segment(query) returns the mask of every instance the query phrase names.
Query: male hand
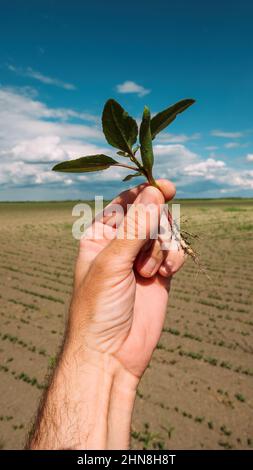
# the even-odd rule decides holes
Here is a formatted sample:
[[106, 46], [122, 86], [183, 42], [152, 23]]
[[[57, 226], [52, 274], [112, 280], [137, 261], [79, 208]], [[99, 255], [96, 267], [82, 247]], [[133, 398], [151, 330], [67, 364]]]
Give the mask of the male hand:
[[[182, 249], [163, 251], [159, 239], [152, 240], [152, 236], [159, 230], [161, 212], [160, 205], [174, 196], [175, 190], [173, 184], [165, 180], [158, 180], [159, 189], [144, 184], [120, 194], [104, 211], [102, 219], [94, 221], [86, 237], [82, 239], [76, 265], [73, 295], [65, 340], [59, 360], [39, 410], [34, 430], [27, 444], [27, 448], [34, 449], [128, 449], [130, 441], [131, 420], [138, 382], [148, 364], [159, 339], [164, 322], [167, 306], [168, 292], [172, 275], [180, 268], [184, 259], [184, 253]], [[121, 217], [109, 212], [113, 204], [120, 204], [124, 210]], [[137, 218], [135, 208], [141, 206]], [[93, 236], [94, 231], [101, 236]], [[154, 208], [149, 211], [151, 203]], [[132, 204], [129, 210], [127, 204]], [[116, 227], [119, 221], [118, 233]]]
[[[169, 251], [162, 250], [161, 240], [150, 240], [150, 236], [158, 229], [161, 205], [175, 196], [175, 186], [167, 180], [157, 180], [160, 190], [144, 184], [124, 192], [117, 197], [104, 211], [105, 215], [99, 221], [95, 220], [90, 230], [91, 237], [87, 236], [81, 240], [76, 268], [74, 293], [71, 312], [70, 335], [71, 328], [78, 332], [79, 342], [87, 352], [97, 351], [103, 354], [109, 354], [116, 358], [126, 370], [136, 377], [140, 378], [148, 364], [161, 334], [167, 308], [168, 292], [172, 275], [181, 267], [184, 259], [184, 252], [180, 248]], [[118, 229], [121, 233], [122, 239], [116, 238], [116, 215], [109, 212], [115, 203], [123, 207], [125, 215]], [[140, 203], [142, 207], [137, 219], [135, 210]], [[91, 235], [100, 233], [99, 240]], [[153, 210], [149, 211], [149, 206], [153, 204]], [[126, 207], [132, 204], [128, 212]], [[141, 232], [143, 239], [138, 238]]]

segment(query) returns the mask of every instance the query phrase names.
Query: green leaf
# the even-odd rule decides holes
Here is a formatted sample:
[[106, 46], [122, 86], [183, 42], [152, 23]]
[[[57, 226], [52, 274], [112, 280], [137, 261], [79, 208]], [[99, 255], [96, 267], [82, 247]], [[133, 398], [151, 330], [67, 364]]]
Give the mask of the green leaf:
[[145, 106], [144, 108], [141, 125], [140, 128], [140, 149], [143, 165], [146, 170], [151, 174], [154, 160], [152, 144], [151, 130], [150, 125], [150, 113], [149, 109]]
[[109, 99], [105, 104], [102, 116], [102, 125], [104, 134], [108, 143], [113, 146], [127, 153], [131, 153], [133, 145], [136, 141], [138, 133], [138, 127], [136, 121], [131, 117], [128, 114], [115, 100]]
[[62, 172], [79, 173], [97, 171], [104, 170], [108, 168], [113, 165], [119, 163], [110, 157], [103, 154], [98, 154], [100, 155], [95, 155], [82, 157], [74, 160], [65, 161], [54, 166], [52, 170]]
[[191, 99], [186, 99], [180, 101], [155, 115], [151, 120], [151, 131], [152, 139], [154, 139], [158, 133], [162, 131], [165, 128], [172, 122], [174, 121], [177, 115], [177, 114], [181, 113], [194, 103], [195, 103], [195, 100]]
[[143, 176], [142, 172], [136, 172], [136, 173], [128, 175], [121, 181], [125, 181], [123, 182], [128, 181], [135, 177], [142, 176]]

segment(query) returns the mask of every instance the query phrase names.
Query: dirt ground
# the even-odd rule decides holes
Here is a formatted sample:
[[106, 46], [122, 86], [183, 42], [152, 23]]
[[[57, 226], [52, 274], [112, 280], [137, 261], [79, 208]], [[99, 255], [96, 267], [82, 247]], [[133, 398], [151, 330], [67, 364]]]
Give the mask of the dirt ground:
[[[132, 448], [199, 449], [253, 449], [253, 266], [253, 200], [232, 200], [218, 201], [192, 201], [182, 202], [181, 207], [184, 219], [183, 228], [199, 234], [200, 238], [195, 244], [208, 274], [199, 271], [190, 259], [184, 268], [176, 277], [173, 282], [165, 327], [157, 349], [139, 387], [134, 413], [132, 436]], [[73, 203], [0, 203], [0, 210], [0, 410], [0, 448], [18, 449], [22, 448], [44, 386], [45, 376], [53, 365], [63, 334], [71, 290], [73, 265], [77, 249], [77, 242], [72, 238], [71, 229], [73, 220], [71, 214]]]

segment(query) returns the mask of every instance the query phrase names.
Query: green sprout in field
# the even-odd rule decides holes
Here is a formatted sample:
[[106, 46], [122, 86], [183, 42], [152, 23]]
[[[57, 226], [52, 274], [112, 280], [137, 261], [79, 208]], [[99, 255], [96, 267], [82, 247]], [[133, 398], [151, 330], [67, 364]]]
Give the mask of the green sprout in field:
[[[192, 99], [186, 99], [182, 100], [160, 112], [151, 118], [150, 110], [145, 105], [139, 130], [136, 121], [113, 99], [109, 99], [105, 104], [102, 115], [102, 126], [105, 137], [108, 143], [112, 146], [118, 149], [117, 154], [121, 157], [128, 159], [127, 163], [123, 163], [112, 158], [104, 154], [89, 155], [70, 161], [65, 161], [54, 166], [53, 171], [76, 173], [92, 172], [104, 170], [114, 166], [126, 168], [133, 172], [125, 177], [122, 181], [128, 181], [135, 177], [141, 176], [145, 177], [150, 185], [158, 187], [153, 175], [154, 155], [152, 142], [158, 134], [174, 121], [178, 114], [184, 111], [196, 101]], [[181, 234], [180, 243], [182, 247], [196, 262], [197, 258], [187, 238], [187, 233]], [[136, 157], [139, 151], [141, 158]], [[139, 135], [139, 143], [136, 142]]]

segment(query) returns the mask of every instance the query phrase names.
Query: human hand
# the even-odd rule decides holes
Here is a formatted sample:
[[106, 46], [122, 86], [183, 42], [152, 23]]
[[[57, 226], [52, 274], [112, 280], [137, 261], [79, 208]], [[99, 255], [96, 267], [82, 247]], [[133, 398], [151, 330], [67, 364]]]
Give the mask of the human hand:
[[[162, 250], [160, 240], [150, 240], [151, 234], [158, 229], [160, 215], [159, 208], [164, 202], [172, 199], [175, 194], [175, 186], [167, 180], [158, 180], [159, 190], [145, 184], [123, 192], [105, 209], [102, 219], [94, 221], [86, 237], [81, 240], [75, 275], [75, 284], [70, 319], [69, 333], [82, 348], [90, 352], [94, 351], [112, 356], [118, 360], [123, 367], [135, 377], [140, 378], [148, 364], [159, 339], [165, 318], [171, 276], [180, 268], [184, 260], [184, 253], [181, 248], [167, 251]], [[117, 238], [116, 217], [112, 211], [115, 204], [119, 204], [123, 207], [125, 214], [118, 229], [123, 235], [122, 239]], [[141, 204], [142, 210], [136, 218], [134, 211]], [[147, 209], [153, 204], [153, 212]], [[99, 238], [94, 237], [94, 233], [99, 234]], [[129, 203], [133, 206], [127, 210]], [[143, 238], [137, 237], [141, 233]]]
[[[131, 418], [138, 382], [148, 364], [161, 333], [164, 322], [171, 276], [181, 267], [185, 256], [181, 249], [166, 252], [161, 249], [160, 239], [151, 240], [153, 234], [157, 232], [161, 213], [157, 210], [164, 201], [172, 199], [175, 193], [174, 185], [165, 180], [158, 180], [160, 190], [145, 184], [120, 194], [104, 211], [102, 219], [94, 221], [87, 237], [82, 239], [76, 265], [73, 295], [64, 346], [59, 357], [58, 363], [38, 413], [34, 429], [27, 443], [27, 448], [34, 449], [128, 449], [130, 441]], [[117, 216], [109, 211], [116, 202], [124, 208], [124, 212], [119, 219], [120, 225], [117, 232], [116, 228]], [[140, 212], [135, 217], [135, 208], [141, 204]], [[93, 236], [95, 228], [99, 238]], [[152, 203], [154, 210], [147, 210]], [[127, 204], [132, 205], [127, 212]]]

